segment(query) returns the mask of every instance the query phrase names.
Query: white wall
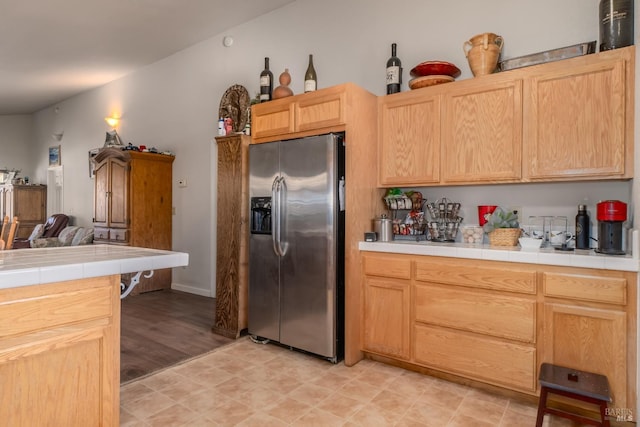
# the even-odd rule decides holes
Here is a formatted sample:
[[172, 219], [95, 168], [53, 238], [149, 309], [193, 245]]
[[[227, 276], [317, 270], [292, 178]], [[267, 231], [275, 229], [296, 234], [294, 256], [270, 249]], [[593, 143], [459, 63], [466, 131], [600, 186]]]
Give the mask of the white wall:
[[[125, 141], [175, 152], [173, 197], [176, 210], [173, 235], [173, 249], [190, 253], [190, 266], [174, 270], [174, 283], [181, 289], [205, 295], [213, 295], [215, 252], [215, 193], [215, 148], [212, 141], [216, 133], [219, 102], [225, 90], [234, 83], [244, 85], [253, 97], [258, 90], [258, 76], [263, 67], [263, 57], [269, 56], [275, 78], [286, 68], [290, 69], [293, 93], [300, 93], [309, 53], [313, 53], [320, 88], [351, 81], [380, 96], [385, 93], [385, 65], [392, 41], [398, 43], [398, 54], [404, 66], [404, 91], [411, 67], [425, 60], [443, 60], [455, 63], [462, 71], [461, 79], [472, 78], [462, 49], [463, 43], [475, 34], [494, 31], [505, 39], [503, 57], [507, 58], [598, 39], [598, 0], [542, 0], [534, 2], [491, 0], [480, 2], [469, 0], [452, 1], [398, 0], [392, 3], [368, 0], [299, 0], [289, 5], [162, 60], [120, 80], [45, 109], [34, 115], [34, 139], [37, 145], [37, 177], [43, 179], [47, 164], [46, 153], [52, 131], [63, 129], [62, 151], [65, 179], [65, 208], [80, 224], [92, 222], [92, 181], [88, 178], [87, 150], [102, 145], [107, 126], [102, 119], [113, 111], [123, 114], [119, 132]], [[628, 202], [631, 183], [612, 182], [574, 185], [490, 186], [429, 190], [430, 198], [449, 197], [458, 199], [467, 207], [495, 200], [522, 205], [528, 214], [534, 214], [535, 209], [557, 208], [556, 203], [563, 203], [559, 210], [573, 216], [585, 196], [592, 202], [614, 195]], [[224, 35], [232, 36], [235, 42], [229, 49], [221, 44]], [[188, 179], [188, 188], [177, 188], [177, 179]]]
[[18, 176], [23, 177], [27, 176], [31, 179], [33, 175], [33, 163], [34, 163], [32, 146], [33, 119], [31, 115], [0, 115], [0, 169], [16, 169], [21, 171]]

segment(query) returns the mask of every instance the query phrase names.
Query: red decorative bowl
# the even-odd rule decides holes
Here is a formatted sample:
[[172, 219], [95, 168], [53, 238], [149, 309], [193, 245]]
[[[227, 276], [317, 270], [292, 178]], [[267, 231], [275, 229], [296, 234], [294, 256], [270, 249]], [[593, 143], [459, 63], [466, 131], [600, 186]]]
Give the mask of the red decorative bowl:
[[458, 77], [461, 73], [460, 69], [453, 64], [448, 62], [442, 61], [427, 61], [419, 64], [413, 68], [410, 72], [411, 76], [418, 77], [432, 75], [447, 75], [453, 77]]

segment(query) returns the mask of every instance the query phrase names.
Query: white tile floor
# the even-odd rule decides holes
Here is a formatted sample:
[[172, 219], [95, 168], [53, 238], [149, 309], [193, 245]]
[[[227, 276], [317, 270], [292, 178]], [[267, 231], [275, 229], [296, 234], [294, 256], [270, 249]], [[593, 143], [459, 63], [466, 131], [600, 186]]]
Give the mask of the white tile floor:
[[[531, 427], [535, 425], [536, 406], [369, 360], [365, 360], [350, 368], [341, 363], [334, 365], [326, 361], [276, 346], [255, 344], [246, 337], [211, 353], [121, 386], [121, 426], [149, 426], [156, 427], [179, 426], [329, 426], [404, 426]], [[572, 426], [568, 420], [546, 416], [544, 426]]]

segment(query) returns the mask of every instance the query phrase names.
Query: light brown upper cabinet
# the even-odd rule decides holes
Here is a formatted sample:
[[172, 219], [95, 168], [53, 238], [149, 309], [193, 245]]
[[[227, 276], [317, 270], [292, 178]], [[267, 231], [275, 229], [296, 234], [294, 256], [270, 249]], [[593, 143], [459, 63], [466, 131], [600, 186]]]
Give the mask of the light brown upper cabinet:
[[438, 183], [440, 179], [440, 96], [436, 94], [426, 96], [418, 91], [414, 91], [390, 96], [380, 97], [378, 103], [379, 119], [379, 185], [384, 186], [394, 186], [430, 183]]
[[443, 97], [442, 141], [442, 183], [449, 184], [488, 182], [516, 181], [521, 178], [522, 123], [522, 84], [521, 80], [494, 81], [489, 86], [480, 79], [463, 82], [445, 93]]
[[554, 63], [545, 68], [541, 67], [526, 80], [524, 98], [526, 155], [525, 176], [531, 180], [564, 180], [580, 178], [629, 178], [633, 176], [632, 161], [633, 137], [632, 131], [634, 86], [633, 67], [633, 49], [619, 49], [613, 51], [567, 61], [563, 68]]
[[473, 184], [568, 181], [610, 179], [628, 179], [633, 177], [635, 46], [503, 72], [381, 97], [379, 101], [378, 181], [379, 187], [404, 186], [464, 185]]
[[345, 124], [346, 91], [344, 86], [334, 86], [323, 90], [290, 97], [283, 98], [263, 103], [252, 106], [252, 121], [253, 143], [268, 142], [263, 140], [270, 137], [285, 136], [290, 138], [291, 134], [308, 132], [305, 136], [326, 133], [320, 130], [331, 131], [331, 127]]

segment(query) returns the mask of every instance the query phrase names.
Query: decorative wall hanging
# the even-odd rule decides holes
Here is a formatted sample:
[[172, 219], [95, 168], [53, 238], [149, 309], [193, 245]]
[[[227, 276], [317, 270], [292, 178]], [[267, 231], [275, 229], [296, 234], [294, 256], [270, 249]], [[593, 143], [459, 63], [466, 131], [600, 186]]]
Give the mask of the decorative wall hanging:
[[244, 129], [249, 117], [250, 111], [250, 104], [251, 100], [248, 92], [245, 87], [236, 84], [227, 89], [220, 102], [219, 111], [219, 118], [231, 118], [232, 122], [232, 128], [233, 132], [242, 132]]

